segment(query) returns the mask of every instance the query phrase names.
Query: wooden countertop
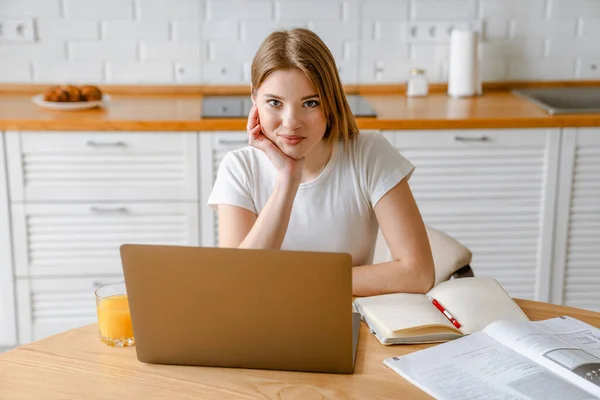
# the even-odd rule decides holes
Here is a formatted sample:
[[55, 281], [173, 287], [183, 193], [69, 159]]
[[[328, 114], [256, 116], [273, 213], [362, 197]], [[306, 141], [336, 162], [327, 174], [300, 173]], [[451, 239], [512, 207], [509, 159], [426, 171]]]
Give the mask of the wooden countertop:
[[[168, 94], [153, 94], [146, 92], [129, 95], [123, 90], [111, 94], [111, 100], [107, 108], [79, 111], [52, 111], [39, 108], [31, 102], [32, 93], [0, 91], [0, 130], [85, 130], [180, 131], [245, 130], [246, 119], [204, 119], [200, 118], [202, 93], [181, 89], [179, 95], [176, 88]], [[419, 129], [529, 128], [600, 126], [600, 114], [550, 116], [535, 104], [514, 95], [507, 90], [491, 90], [478, 97], [465, 99], [451, 99], [443, 92], [435, 92], [424, 98], [407, 98], [397, 89], [385, 90], [359, 91], [377, 112], [378, 118], [357, 118], [360, 129], [404, 130]]]
[[[2, 399], [36, 399], [55, 400], [78, 399], [249, 399], [253, 398], [268, 399], [388, 399], [393, 398], [422, 399], [430, 397], [384, 365], [382, 361], [387, 357], [403, 355], [424, 348], [429, 345], [408, 345], [386, 346], [381, 345], [362, 322], [355, 371], [349, 375], [242, 369], [172, 366], [145, 364], [137, 361], [134, 348], [114, 348], [106, 346], [99, 341], [95, 324], [73, 330], [0, 354], [0, 391]], [[600, 313], [530, 301], [517, 300], [518, 304], [532, 321], [568, 315], [600, 328]]]

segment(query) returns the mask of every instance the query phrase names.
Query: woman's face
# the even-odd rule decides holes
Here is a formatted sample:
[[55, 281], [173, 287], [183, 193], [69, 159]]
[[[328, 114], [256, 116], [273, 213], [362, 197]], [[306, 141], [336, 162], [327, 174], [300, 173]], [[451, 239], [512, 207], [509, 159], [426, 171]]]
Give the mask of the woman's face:
[[252, 97], [258, 108], [259, 118], [263, 133], [287, 155], [292, 158], [299, 159], [305, 156], [320, 143], [326, 131], [327, 121], [317, 91], [308, 78], [302, 71], [296, 68], [276, 70], [269, 74]]

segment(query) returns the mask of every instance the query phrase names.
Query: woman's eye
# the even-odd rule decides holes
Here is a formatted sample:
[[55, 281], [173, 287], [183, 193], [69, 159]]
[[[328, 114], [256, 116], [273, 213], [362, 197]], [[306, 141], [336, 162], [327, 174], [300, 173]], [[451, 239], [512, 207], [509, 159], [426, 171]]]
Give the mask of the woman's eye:
[[310, 100], [306, 102], [305, 101], [305, 105], [310, 108], [313, 108], [318, 106], [319, 104], [319, 102], [315, 100]]
[[278, 100], [272, 99], [274, 100], [269, 100], [268, 103], [270, 105], [276, 107], [280, 105], [282, 103]]

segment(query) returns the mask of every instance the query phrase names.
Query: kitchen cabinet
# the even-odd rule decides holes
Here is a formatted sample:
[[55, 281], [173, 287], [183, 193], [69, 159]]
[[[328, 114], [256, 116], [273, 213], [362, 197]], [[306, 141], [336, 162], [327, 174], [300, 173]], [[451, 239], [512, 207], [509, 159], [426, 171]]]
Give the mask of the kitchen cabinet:
[[79, 278], [67, 277], [17, 279], [17, 307], [19, 314], [18, 324], [19, 340], [21, 344], [40, 339], [70, 329], [96, 322], [95, 290], [102, 285], [123, 281], [120, 277], [100, 277]]
[[202, 242], [202, 246], [218, 246], [218, 217], [217, 212], [207, 205], [207, 202], [214, 184], [220, 163], [226, 154], [230, 151], [242, 148], [248, 145], [248, 136], [246, 132], [234, 131], [221, 131], [217, 132], [202, 132], [199, 136], [199, 147], [198, 151], [200, 162], [200, 190], [201, 194], [200, 207], [200, 218], [202, 222], [201, 232]]
[[197, 132], [28, 132], [6, 132], [6, 148], [8, 171], [8, 186], [11, 196], [8, 208], [12, 223], [10, 227], [16, 284], [14, 290], [17, 312], [18, 342], [22, 343], [95, 321], [94, 290], [99, 284], [123, 280], [118, 246], [125, 243], [180, 245], [200, 245], [199, 193]]
[[[216, 132], [6, 132], [0, 142], [0, 331], [0, 346], [30, 341], [95, 320], [94, 287], [122, 279], [118, 247], [124, 243], [149, 243], [214, 246], [218, 245], [218, 220], [215, 212], [206, 205], [219, 166], [226, 152], [247, 146], [247, 133], [242, 131]], [[477, 276], [493, 276], [514, 296], [596, 309], [600, 303], [600, 274], [597, 266], [600, 232], [600, 129], [576, 129], [544, 129], [377, 131], [362, 132], [383, 135], [417, 167], [410, 183], [426, 223], [453, 236], [474, 251], [472, 266]]]
[[198, 171], [196, 147], [197, 136], [195, 132], [19, 132], [8, 132], [6, 136], [11, 198], [14, 203], [52, 201], [88, 201], [92, 202], [128, 200], [198, 201]]
[[600, 128], [564, 129], [562, 137], [556, 223], [552, 301], [559, 304], [600, 311], [600, 141]]
[[14, 292], [14, 283], [10, 229], [10, 219], [7, 175], [4, 140], [4, 134], [0, 131], [0, 347], [8, 347], [13, 346], [17, 343]]
[[13, 235], [15, 254], [15, 270], [17, 277], [72, 276], [121, 275], [122, 271], [119, 249], [121, 244], [128, 243], [160, 244], [167, 245], [199, 245], [198, 207], [196, 202], [178, 202], [167, 203], [131, 202], [114, 204], [99, 203], [41, 204], [12, 204]]
[[473, 252], [472, 266], [476, 275], [495, 277], [513, 297], [549, 301], [552, 251], [553, 219], [560, 144], [560, 131], [556, 129], [505, 129], [501, 130], [421, 131], [404, 131], [396, 133], [395, 144], [399, 151], [416, 166], [410, 184], [426, 224], [444, 231], [461, 242]]

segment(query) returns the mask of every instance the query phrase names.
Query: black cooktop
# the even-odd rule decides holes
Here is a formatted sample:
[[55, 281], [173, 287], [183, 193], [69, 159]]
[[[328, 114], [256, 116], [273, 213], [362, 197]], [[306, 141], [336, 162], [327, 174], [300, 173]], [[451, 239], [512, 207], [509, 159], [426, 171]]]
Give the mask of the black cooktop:
[[[226, 96], [217, 95], [213, 96], [204, 96], [202, 100], [202, 107], [201, 118], [240, 118], [247, 117], [250, 111], [252, 104], [251, 99], [247, 96]], [[364, 98], [359, 95], [347, 95], [346, 97], [350, 107], [355, 117], [377, 117], [376, 113]]]

